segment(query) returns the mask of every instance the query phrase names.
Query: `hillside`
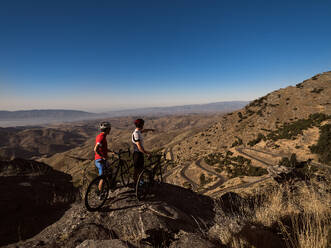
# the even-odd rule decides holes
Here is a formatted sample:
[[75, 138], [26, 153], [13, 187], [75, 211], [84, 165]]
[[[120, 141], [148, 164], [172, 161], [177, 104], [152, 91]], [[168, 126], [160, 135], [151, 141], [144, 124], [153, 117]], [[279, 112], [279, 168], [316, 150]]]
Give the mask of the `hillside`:
[[[259, 133], [266, 136], [273, 131], [279, 130], [285, 123], [293, 123], [301, 119], [308, 119], [311, 114], [318, 113], [331, 114], [331, 72], [321, 74], [317, 75], [295, 86], [290, 86], [286, 88], [277, 90], [252, 102], [242, 109], [226, 115], [217, 123], [192, 137], [189, 137], [173, 148], [174, 155], [178, 161], [187, 161], [193, 158], [199, 158], [207, 154], [214, 152], [224, 151], [231, 148], [232, 144], [239, 140], [245, 146], [251, 141], [257, 138]], [[290, 147], [285, 147], [285, 143], [277, 149], [276, 148], [279, 142], [268, 139], [264, 146], [267, 148], [274, 148], [287, 154], [296, 151]], [[315, 141], [318, 137], [318, 130], [311, 128], [306, 132], [314, 132]], [[307, 149], [311, 142], [306, 141], [299, 150]]]
[[[259, 181], [250, 176], [257, 176], [275, 174], [275, 168], [281, 159], [290, 158], [293, 153], [298, 161], [310, 161], [317, 163], [321, 162], [320, 157], [309, 148], [317, 143], [323, 126], [328, 127], [327, 123], [330, 123], [331, 105], [331, 71], [315, 76], [296, 85], [274, 91], [248, 104], [242, 109], [223, 116], [220, 121], [200, 132], [184, 139], [177, 144], [171, 147], [172, 154], [178, 166], [168, 178], [170, 182], [181, 185], [189, 185], [194, 188], [202, 190], [205, 194], [217, 194], [217, 190], [222, 194], [222, 188], [230, 188], [234, 185], [243, 185]], [[329, 162], [324, 159], [323, 163]]]
[[4, 159], [23, 158], [29, 159], [44, 156], [49, 156], [69, 150], [82, 144], [86, 141], [91, 134], [95, 132], [94, 127], [92, 130], [90, 126], [84, 126], [76, 125], [74, 128], [67, 126], [42, 127], [0, 128], [0, 158]]

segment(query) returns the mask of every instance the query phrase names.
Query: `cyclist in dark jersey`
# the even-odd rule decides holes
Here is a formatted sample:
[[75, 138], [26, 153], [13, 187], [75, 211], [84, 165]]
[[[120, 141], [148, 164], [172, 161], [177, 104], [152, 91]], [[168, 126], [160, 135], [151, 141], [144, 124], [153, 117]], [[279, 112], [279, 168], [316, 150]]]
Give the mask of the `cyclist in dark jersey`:
[[[111, 152], [108, 148], [106, 137], [110, 132], [111, 128], [111, 124], [108, 122], [102, 122], [100, 125], [100, 129], [101, 133], [96, 137], [96, 143], [94, 148], [95, 156], [95, 164], [99, 172], [99, 175], [102, 175], [105, 166], [108, 166], [107, 160], [108, 156], [108, 152]], [[103, 182], [103, 180], [100, 180], [98, 189], [101, 191]]]
[[153, 129], [144, 129], [144, 120], [142, 119], [136, 119], [134, 123], [136, 127], [136, 128], [132, 134], [132, 141], [134, 148], [133, 156], [134, 172], [134, 182], [136, 183], [139, 173], [143, 170], [144, 166], [144, 155], [145, 153], [148, 157], [152, 154], [149, 151], [145, 150], [143, 143], [143, 139], [142, 134], [151, 131], [156, 131]]

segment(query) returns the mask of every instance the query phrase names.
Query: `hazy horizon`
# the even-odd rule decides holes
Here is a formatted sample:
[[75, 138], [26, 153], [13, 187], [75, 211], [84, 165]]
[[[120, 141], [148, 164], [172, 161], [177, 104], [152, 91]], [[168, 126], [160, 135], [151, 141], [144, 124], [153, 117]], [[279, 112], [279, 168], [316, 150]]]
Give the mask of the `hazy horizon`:
[[130, 107], [118, 109], [106, 109], [102, 110], [98, 109], [94, 111], [91, 111], [82, 109], [62, 108], [44, 108], [24, 109], [20, 109], [8, 110], [0, 109], [0, 111], [11, 111], [9, 112], [21, 111], [50, 110], [65, 110], [80, 111], [92, 113], [101, 114], [108, 112], [124, 111], [135, 110], [145, 109], [156, 108], [169, 108], [176, 107], [201, 105], [205, 105], [219, 103], [232, 103], [247, 102], [251, 102], [249, 101], [219, 101], [217, 102], [197, 103], [178, 105], [174, 105], [156, 106], [136, 107]]
[[0, 2], [0, 31], [2, 35], [0, 43], [0, 109], [11, 111], [29, 109], [70, 109], [94, 112], [140, 108], [174, 106], [230, 101], [250, 101], [275, 90], [299, 83], [315, 74], [331, 70], [331, 32], [327, 32], [331, 24], [331, 2], [321, 1], [278, 1], [273, 3], [262, 1], [211, 1], [207, 3], [199, 0], [183, 1], [159, 1], [143, 0], [138, 2], [130, 0], [116, 1], [48, 1], [34, 0], [30, 1], [16, 0]]

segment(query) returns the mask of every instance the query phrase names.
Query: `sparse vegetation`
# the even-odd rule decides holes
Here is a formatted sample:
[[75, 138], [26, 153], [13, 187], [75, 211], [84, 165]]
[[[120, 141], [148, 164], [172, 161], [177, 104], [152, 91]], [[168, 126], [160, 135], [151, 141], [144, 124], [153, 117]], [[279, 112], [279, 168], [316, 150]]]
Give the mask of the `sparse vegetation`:
[[324, 90], [323, 88], [314, 88], [311, 92], [311, 93], [315, 93], [318, 94]]
[[318, 74], [314, 76], [313, 75], [312, 80], [317, 80], [320, 75]]
[[296, 84], [296, 87], [302, 89], [303, 87], [303, 82], [301, 83]]
[[234, 154], [230, 151], [228, 151], [225, 156], [221, 153], [216, 153], [210, 154], [206, 157], [205, 158], [206, 163], [210, 165], [217, 165], [216, 171], [219, 172], [226, 171], [228, 174], [230, 178], [232, 178], [242, 176], [263, 176], [261, 175], [267, 174], [267, 171], [263, 168], [251, 166], [251, 160], [246, 158], [242, 156], [231, 156]]
[[290, 159], [286, 157], [282, 158], [279, 162], [279, 165], [291, 168], [293, 169], [294, 173], [303, 178], [309, 178], [313, 176], [315, 176], [315, 172], [317, 172], [317, 168], [311, 164], [311, 160], [303, 161], [298, 161], [295, 153], [293, 153], [290, 158]]
[[262, 106], [262, 105], [264, 101], [265, 99], [266, 101], [266, 96], [265, 96], [263, 97], [262, 97], [258, 99], [255, 100], [248, 105], [249, 106], [255, 107], [254, 106], [256, 107], [258, 106]]
[[238, 146], [243, 144], [242, 138], [241, 140], [239, 137], [235, 137], [238, 139], [236, 141], [232, 143], [231, 147], [233, 147]]
[[245, 116], [240, 112], [238, 112], [238, 116], [239, 118], [238, 123], [247, 118], [247, 116]]
[[263, 109], [261, 109], [257, 111], [257, 114], [261, 117], [263, 117], [264, 116], [262, 110]]
[[314, 113], [316, 114], [311, 114], [308, 119], [300, 119], [294, 122], [290, 123], [283, 123], [285, 124], [277, 129], [277, 130], [273, 131], [267, 135], [267, 139], [270, 139], [274, 141], [281, 139], [291, 139], [295, 138], [298, 134], [303, 134], [303, 130], [306, 130], [311, 127], [316, 126], [320, 126], [321, 122], [331, 118], [331, 116], [328, 116], [322, 113]]
[[250, 109], [247, 109], [246, 112], [249, 116], [252, 116], [255, 112]]
[[266, 137], [261, 133], [259, 133], [257, 138], [248, 142], [247, 145], [252, 146], [256, 145], [258, 143], [262, 140], [266, 140]]
[[211, 154], [210, 154], [204, 158], [204, 160], [208, 165], [212, 165], [211, 166], [216, 164], [220, 162], [223, 157], [224, 159], [224, 155], [221, 153], [213, 153]]
[[327, 124], [321, 127], [320, 128], [320, 136], [318, 141], [317, 144], [310, 147], [311, 152], [319, 155], [319, 159], [321, 163], [322, 162], [331, 165], [331, 124]]
[[212, 180], [212, 178], [210, 177], [206, 178], [205, 174], [203, 173], [201, 173], [200, 176], [200, 186], [202, 187], [207, 184], [211, 182]]

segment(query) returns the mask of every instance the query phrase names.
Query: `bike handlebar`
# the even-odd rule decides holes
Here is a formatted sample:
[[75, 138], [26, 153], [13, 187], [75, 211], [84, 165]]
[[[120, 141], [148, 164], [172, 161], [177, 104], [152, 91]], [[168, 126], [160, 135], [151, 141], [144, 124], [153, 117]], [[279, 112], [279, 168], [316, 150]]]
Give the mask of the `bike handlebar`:
[[119, 149], [119, 151], [117, 152], [113, 150], [110, 152], [112, 152], [117, 155], [120, 155], [125, 153], [129, 153], [130, 156], [130, 149], [129, 148], [126, 150]]

